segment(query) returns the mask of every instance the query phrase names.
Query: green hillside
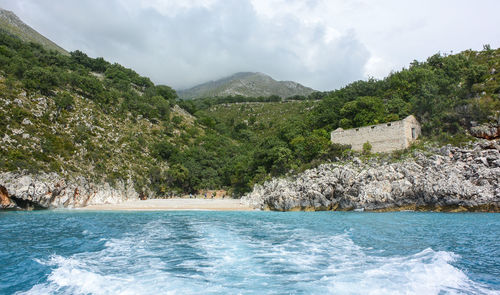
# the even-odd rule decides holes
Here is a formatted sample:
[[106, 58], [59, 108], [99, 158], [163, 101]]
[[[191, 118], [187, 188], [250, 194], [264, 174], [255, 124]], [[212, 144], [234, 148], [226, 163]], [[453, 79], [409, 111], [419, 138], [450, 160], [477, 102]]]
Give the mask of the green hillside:
[[413, 113], [422, 124], [424, 136], [422, 140], [440, 144], [458, 144], [472, 139], [468, 134], [469, 126], [498, 120], [500, 112], [500, 74], [496, 69], [500, 69], [500, 49], [493, 50], [486, 46], [484, 50], [479, 52], [469, 50], [455, 55], [445, 55], [437, 54], [422, 62], [414, 61], [408, 69], [393, 73], [383, 80], [356, 81], [339, 90], [313, 95], [306, 99], [283, 102], [258, 102], [258, 100], [235, 97], [196, 100], [183, 104], [209, 126], [245, 146], [246, 155], [241, 155], [236, 160], [241, 161], [242, 178], [247, 177], [240, 185], [245, 186], [297, 169], [301, 170], [341, 156], [345, 148], [329, 144], [329, 132], [339, 127], [348, 128], [381, 123], [401, 119]]
[[296, 100], [289, 100], [281, 102], [269, 102], [265, 103], [255, 102], [238, 103], [221, 105], [215, 105], [205, 110], [196, 113], [199, 118], [211, 117], [219, 122], [219, 132], [225, 132], [224, 127], [234, 126], [245, 123], [246, 127], [257, 132], [259, 136], [277, 135], [279, 131], [291, 122], [303, 121], [307, 117], [310, 112], [319, 102], [318, 100], [308, 100], [304, 101]]
[[101, 58], [93, 59], [78, 51], [72, 53], [68, 56], [44, 49], [41, 45], [25, 42], [8, 34], [0, 32], [0, 155], [0, 171], [54, 172], [67, 176], [88, 178], [97, 183], [132, 180], [139, 191], [144, 190], [159, 196], [174, 191], [187, 192], [202, 188], [222, 187], [229, 184], [222, 177], [230, 178], [228, 166], [231, 158], [238, 152], [231, 140], [199, 125], [193, 117], [176, 105], [176, 93], [168, 86], [154, 84], [147, 78], [117, 64], [110, 64]]
[[[277, 102], [256, 101], [243, 98], [210, 99], [196, 100], [190, 104], [185, 102], [185, 108], [198, 110], [198, 115], [215, 118], [219, 124], [228, 125], [244, 122], [252, 122], [253, 130], [260, 135], [269, 134], [272, 129], [277, 136], [277, 126], [292, 125], [299, 129], [311, 131], [316, 129], [333, 130], [339, 127], [350, 128], [402, 119], [410, 114], [414, 114], [423, 125], [423, 132], [426, 137], [445, 140], [452, 136], [465, 134], [472, 122], [483, 123], [498, 115], [500, 108], [500, 72], [496, 69], [500, 68], [500, 49], [492, 50], [487, 45], [484, 51], [468, 51], [448, 56], [437, 54], [422, 62], [414, 61], [408, 69], [393, 73], [383, 80], [356, 81], [341, 89], [329, 92], [315, 94], [300, 100], [289, 100], [285, 103]], [[231, 99], [238, 103], [230, 104]], [[271, 128], [262, 128], [263, 125]]]
[[326, 97], [318, 106], [314, 113], [312, 122], [315, 127], [334, 129], [338, 127], [347, 128], [384, 122], [403, 118], [410, 114], [414, 114], [422, 123], [424, 134], [428, 136], [440, 136], [464, 133], [473, 121], [480, 123], [487, 121], [489, 116], [497, 116], [500, 109], [500, 74], [498, 70], [500, 66], [500, 49], [493, 50], [486, 45], [484, 50], [479, 52], [469, 50], [453, 55], [445, 55], [437, 54], [430, 57], [424, 62], [413, 61], [408, 69], [393, 73], [383, 80], [357, 81], [340, 90], [331, 92]]
[[101, 58], [93, 59], [78, 51], [66, 55], [47, 50], [39, 44], [25, 42], [5, 32], [0, 33], [0, 171], [55, 172], [63, 175], [85, 177], [97, 182], [133, 181], [137, 189], [159, 196], [174, 192], [193, 192], [200, 189], [228, 188], [237, 195], [249, 190], [253, 184], [341, 157], [349, 147], [330, 145], [328, 132], [340, 126], [346, 128], [395, 120], [412, 113], [422, 122], [425, 137], [430, 141], [453, 142], [469, 139], [466, 134], [472, 122], [482, 123], [492, 119], [500, 110], [499, 84], [500, 50], [467, 51], [454, 55], [435, 55], [423, 62], [413, 62], [408, 69], [393, 73], [383, 80], [358, 81], [338, 90], [285, 100], [277, 96], [257, 97], [232, 96], [185, 101], [178, 100], [176, 92], [167, 86], [154, 84], [148, 79], [118, 64], [111, 64]]

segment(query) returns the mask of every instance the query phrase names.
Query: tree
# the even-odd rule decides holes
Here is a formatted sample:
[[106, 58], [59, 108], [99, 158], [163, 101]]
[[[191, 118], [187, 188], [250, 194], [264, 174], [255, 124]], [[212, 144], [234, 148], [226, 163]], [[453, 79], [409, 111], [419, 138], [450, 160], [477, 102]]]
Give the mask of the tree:
[[95, 77], [91, 76], [81, 75], [75, 73], [70, 76], [71, 85], [76, 89], [79, 89], [83, 95], [98, 102], [105, 102], [100, 100], [104, 97], [101, 96], [104, 90], [102, 83]]
[[338, 127], [340, 123], [341, 118], [340, 111], [346, 101], [336, 95], [327, 97], [319, 102], [317, 106], [314, 109], [310, 121], [312, 126], [318, 128], [323, 128], [334, 129]]
[[152, 151], [155, 156], [163, 160], [168, 160], [179, 151], [178, 150], [173, 144], [166, 140], [162, 140], [154, 144], [152, 148]]
[[172, 183], [176, 186], [185, 190], [187, 190], [189, 186], [189, 181], [188, 183], [189, 175], [189, 170], [181, 164], [174, 164], [173, 166], [168, 169], [167, 173], [170, 178]]
[[340, 112], [341, 116], [344, 118], [349, 119], [352, 125], [351, 127], [356, 127], [384, 122], [387, 114], [382, 99], [375, 97], [367, 96], [363, 96], [365, 97], [360, 97], [353, 101], [345, 103]]
[[164, 119], [169, 118], [170, 114], [170, 105], [169, 101], [164, 98], [164, 97], [157, 95], [154, 96], [148, 99], [146, 98], [144, 102], [148, 104], [152, 107], [151, 110], [145, 111], [147, 112], [142, 112], [144, 116], [151, 117], [157, 117], [161, 119]]
[[318, 157], [321, 153], [327, 149], [330, 142], [328, 137], [328, 133], [323, 129], [314, 130], [308, 137], [298, 136], [291, 141], [291, 145], [297, 158], [299, 158], [303, 163], [307, 163]]
[[24, 84], [26, 88], [33, 90], [37, 90], [46, 95], [50, 95], [52, 91], [55, 87], [59, 85], [59, 81], [58, 77], [55, 73], [56, 71], [50, 67], [44, 68], [36, 66], [28, 70], [24, 74]]
[[153, 88], [156, 95], [162, 96], [164, 99], [169, 100], [175, 101], [178, 97], [176, 91], [170, 87], [165, 85], [158, 85]]
[[68, 110], [68, 111], [73, 109], [74, 100], [72, 96], [67, 92], [60, 92], [54, 97], [54, 101], [56, 106], [58, 109], [59, 110]]
[[277, 146], [270, 150], [268, 155], [268, 159], [272, 164], [270, 170], [273, 175], [281, 175], [287, 172], [291, 168], [292, 156], [292, 152], [289, 148]]

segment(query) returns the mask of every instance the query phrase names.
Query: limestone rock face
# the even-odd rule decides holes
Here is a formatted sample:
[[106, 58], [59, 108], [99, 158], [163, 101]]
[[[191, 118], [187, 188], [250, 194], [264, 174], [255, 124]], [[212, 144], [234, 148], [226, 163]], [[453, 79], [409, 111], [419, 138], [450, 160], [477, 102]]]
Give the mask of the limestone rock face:
[[0, 173], [0, 184], [4, 185], [10, 194], [10, 198], [20, 205], [20, 207], [34, 206], [44, 208], [61, 208], [66, 207], [70, 208], [83, 207], [89, 205], [111, 203], [118, 203], [132, 199], [137, 199], [139, 195], [135, 190], [131, 181], [124, 183], [117, 183], [114, 187], [107, 183], [100, 184], [96, 184], [82, 177], [71, 179], [66, 179], [54, 173], [34, 175], [9, 172], [4, 173]]
[[257, 208], [283, 211], [294, 210], [380, 210], [407, 209], [500, 211], [500, 145], [494, 141], [485, 141], [474, 145], [473, 149], [463, 149], [449, 146], [436, 150], [436, 155], [426, 156], [420, 152], [415, 152], [413, 159], [394, 163], [385, 163], [378, 161], [363, 163], [357, 159], [345, 165], [325, 164], [314, 169], [308, 170], [293, 178], [285, 179], [274, 179], [261, 185], [256, 185], [252, 192], [242, 197], [242, 202]]

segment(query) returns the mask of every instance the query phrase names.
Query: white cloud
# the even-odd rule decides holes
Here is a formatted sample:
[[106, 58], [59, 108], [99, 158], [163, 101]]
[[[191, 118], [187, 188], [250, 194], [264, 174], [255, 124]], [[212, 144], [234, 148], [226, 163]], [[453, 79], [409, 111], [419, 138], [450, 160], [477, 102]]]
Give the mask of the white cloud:
[[70, 50], [80, 49], [95, 57], [102, 56], [111, 61], [120, 63], [150, 77], [156, 82], [182, 88], [242, 71], [260, 71], [282, 80], [294, 80], [320, 90], [334, 89], [353, 81], [371, 76], [380, 78], [406, 65], [414, 59], [422, 59], [437, 52], [459, 51], [470, 48], [480, 49], [487, 42], [493, 47], [500, 46], [497, 30], [500, 20], [496, 15], [500, 8], [500, 0], [478, 0], [472, 5], [466, 0], [420, 1], [416, 2], [389, 0], [372, 1], [364, 0], [349, 1], [333, 0], [189, 0], [185, 1], [163, 0], [88, 0], [84, 1], [74, 0], [0, 0], [0, 6], [12, 10], [30, 25], [60, 45]]
[[379, 57], [375, 56], [371, 56], [370, 58], [365, 65], [364, 70], [364, 76], [366, 77], [380, 79], [384, 78], [389, 72], [395, 68], [394, 64], [391, 63]]
[[130, 0], [121, 2], [126, 5], [132, 10], [143, 9], [152, 9], [162, 14], [163, 15], [172, 17], [178, 14], [194, 8], [209, 8], [216, 3], [216, 0], [184, 0], [180, 1], [176, 0], [141, 0], [139, 1]]

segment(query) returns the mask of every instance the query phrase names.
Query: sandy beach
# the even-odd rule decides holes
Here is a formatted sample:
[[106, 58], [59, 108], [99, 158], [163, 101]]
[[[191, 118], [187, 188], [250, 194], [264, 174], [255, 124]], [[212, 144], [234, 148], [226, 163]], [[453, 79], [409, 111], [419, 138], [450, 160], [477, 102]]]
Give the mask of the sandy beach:
[[245, 205], [242, 205], [238, 199], [196, 199], [177, 198], [173, 199], [159, 199], [139, 200], [129, 201], [117, 204], [113, 204], [91, 205], [78, 210], [130, 210], [145, 211], [152, 210], [150, 211], [159, 210], [203, 210], [226, 211], [245, 211], [254, 210], [254, 209]]

